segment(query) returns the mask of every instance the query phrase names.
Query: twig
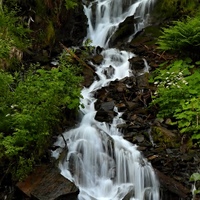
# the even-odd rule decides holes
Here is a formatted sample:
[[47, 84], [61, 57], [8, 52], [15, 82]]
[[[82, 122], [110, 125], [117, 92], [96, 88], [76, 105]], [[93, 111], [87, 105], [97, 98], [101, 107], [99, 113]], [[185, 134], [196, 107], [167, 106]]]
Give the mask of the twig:
[[94, 74], [95, 71], [81, 59], [75, 54], [71, 51], [65, 46], [61, 43], [59, 44], [74, 58], [80, 63], [84, 66], [91, 70]]
[[62, 133], [61, 134], [61, 138], [62, 136], [65, 146], [65, 148], [68, 152], [68, 148], [67, 143]]

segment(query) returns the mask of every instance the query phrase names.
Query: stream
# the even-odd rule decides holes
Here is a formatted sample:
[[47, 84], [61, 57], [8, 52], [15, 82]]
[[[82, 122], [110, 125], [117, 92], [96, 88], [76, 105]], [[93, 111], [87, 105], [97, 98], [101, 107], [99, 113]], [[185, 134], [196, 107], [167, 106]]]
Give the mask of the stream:
[[123, 139], [123, 135], [117, 127], [117, 125], [123, 122], [121, 118], [122, 113], [118, 111], [116, 107], [113, 108], [117, 114], [112, 123], [108, 124], [104, 122], [99, 122], [95, 120], [96, 112], [94, 106], [96, 100], [94, 95], [97, 90], [108, 85], [111, 81], [123, 79], [125, 77], [134, 76], [129, 68], [129, 59], [136, 56], [132, 53], [118, 50], [114, 48], [109, 48], [109, 41], [113, 34], [117, 29], [120, 23], [124, 21], [129, 16], [133, 15], [138, 20], [134, 30], [138, 31], [145, 27], [148, 23], [148, 18], [151, 8], [154, 4], [154, 0], [96, 0], [89, 2], [84, 2], [84, 12], [88, 19], [88, 28], [87, 39], [91, 39], [92, 45], [104, 47], [104, 49], [101, 53], [104, 59], [102, 63], [98, 66], [93, 64], [96, 70], [97, 79], [87, 88], [82, 88], [82, 95], [81, 104], [85, 106], [80, 107], [80, 122], [74, 128], [63, 133], [63, 136], [58, 137], [55, 145], [60, 147], [52, 153], [54, 157], [59, 158], [60, 153], [65, 149], [66, 141], [68, 150], [64, 159], [60, 160], [59, 166], [62, 175], [74, 183], [79, 189], [78, 200], [159, 200], [159, 184], [151, 164], [141, 155], [136, 146]]

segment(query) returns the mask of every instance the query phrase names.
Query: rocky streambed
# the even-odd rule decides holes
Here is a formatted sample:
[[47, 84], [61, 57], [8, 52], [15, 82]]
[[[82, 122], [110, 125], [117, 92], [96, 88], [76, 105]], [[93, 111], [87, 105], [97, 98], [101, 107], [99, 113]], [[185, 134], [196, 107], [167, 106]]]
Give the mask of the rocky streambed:
[[[162, 63], [174, 59], [174, 56], [167, 54], [162, 54], [156, 50], [156, 46], [154, 44], [155, 34], [147, 29], [159, 30], [159, 27], [148, 27], [135, 39], [126, 45], [118, 43], [116, 47], [134, 52], [137, 56], [130, 59], [129, 61], [131, 65], [133, 76], [111, 82], [108, 86], [104, 87], [96, 92], [97, 101], [95, 104], [96, 114], [95, 119], [101, 122], [111, 122], [116, 115], [114, 107], [117, 107], [119, 112], [123, 112], [122, 117], [125, 123], [118, 124], [118, 128], [123, 132], [125, 139], [137, 145], [139, 149], [154, 168], [160, 182], [162, 200], [176, 200], [180, 199], [191, 200], [192, 196], [191, 189], [193, 184], [188, 180], [192, 173], [197, 172], [200, 161], [200, 150], [191, 144], [186, 135], [181, 136], [174, 126], [169, 125], [170, 119], [156, 119], [156, 107], [149, 107], [152, 100], [152, 95], [156, 89], [154, 85], [149, 83], [149, 79], [150, 73]], [[51, 199], [75, 199], [78, 193], [78, 189], [72, 183], [65, 179], [60, 175], [58, 170], [55, 170], [57, 164], [53, 163], [40, 167], [38, 167], [35, 172], [23, 182], [18, 183], [17, 186], [25, 195], [21, 195], [21, 199], [36, 199], [40, 200]], [[83, 73], [85, 80], [83, 84], [86, 86], [90, 85], [95, 76], [94, 71], [84, 67]], [[98, 53], [90, 58], [96, 66], [102, 62], [102, 56]], [[148, 72], [146, 69], [145, 60], [149, 63], [150, 68]], [[109, 70], [109, 74], [114, 69], [110, 65], [107, 70]], [[104, 75], [107, 75], [106, 70]], [[92, 65], [89, 67], [92, 69]], [[29, 184], [33, 182], [35, 184]]]

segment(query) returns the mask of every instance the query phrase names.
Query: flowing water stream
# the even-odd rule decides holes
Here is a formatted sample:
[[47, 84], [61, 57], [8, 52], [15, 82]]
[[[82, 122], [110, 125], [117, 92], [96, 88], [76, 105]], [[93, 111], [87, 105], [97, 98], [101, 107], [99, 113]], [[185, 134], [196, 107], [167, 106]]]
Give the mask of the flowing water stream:
[[[59, 167], [63, 176], [75, 183], [79, 190], [78, 200], [159, 200], [159, 185], [150, 163], [146, 161], [138, 150], [136, 146], [123, 139], [122, 134], [117, 128], [117, 124], [122, 123], [121, 114], [115, 109], [118, 114], [114, 119], [112, 124], [99, 122], [94, 119], [96, 112], [94, 108], [95, 99], [93, 94], [100, 88], [107, 85], [112, 81], [133, 75], [129, 68], [129, 63], [128, 59], [136, 55], [132, 53], [111, 48], [107, 49], [102, 52], [104, 59], [101, 65], [95, 66], [98, 79], [93, 82], [89, 88], [83, 88], [81, 101], [85, 108], [80, 108], [80, 122], [75, 128], [63, 133], [65, 140], [60, 136], [55, 145], [61, 147], [52, 153], [57, 159], [67, 144], [68, 151], [65, 158], [60, 161]], [[153, 0], [94, 0], [84, 6], [85, 13], [88, 18], [88, 33], [87, 37], [91, 39], [94, 45], [107, 46], [109, 39], [118, 26], [126, 17], [134, 14], [140, 18], [137, 25], [138, 29], [144, 28], [150, 8], [153, 4]], [[109, 74], [108, 67], [112, 66], [113, 70]]]

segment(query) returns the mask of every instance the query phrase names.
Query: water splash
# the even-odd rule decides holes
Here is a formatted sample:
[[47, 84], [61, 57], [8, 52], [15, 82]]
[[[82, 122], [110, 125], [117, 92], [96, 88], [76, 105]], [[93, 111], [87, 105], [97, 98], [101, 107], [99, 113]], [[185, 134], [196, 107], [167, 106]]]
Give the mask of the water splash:
[[155, 0], [96, 0], [89, 3], [89, 5], [84, 5], [84, 10], [86, 15], [88, 19], [88, 31], [87, 38], [91, 39], [94, 46], [98, 46], [107, 47], [110, 39], [113, 34], [117, 29], [120, 23], [124, 21], [128, 17], [134, 15], [135, 19], [137, 19], [137, 23], [135, 25], [135, 33], [145, 27], [148, 23], [148, 17], [151, 10], [154, 4]]

